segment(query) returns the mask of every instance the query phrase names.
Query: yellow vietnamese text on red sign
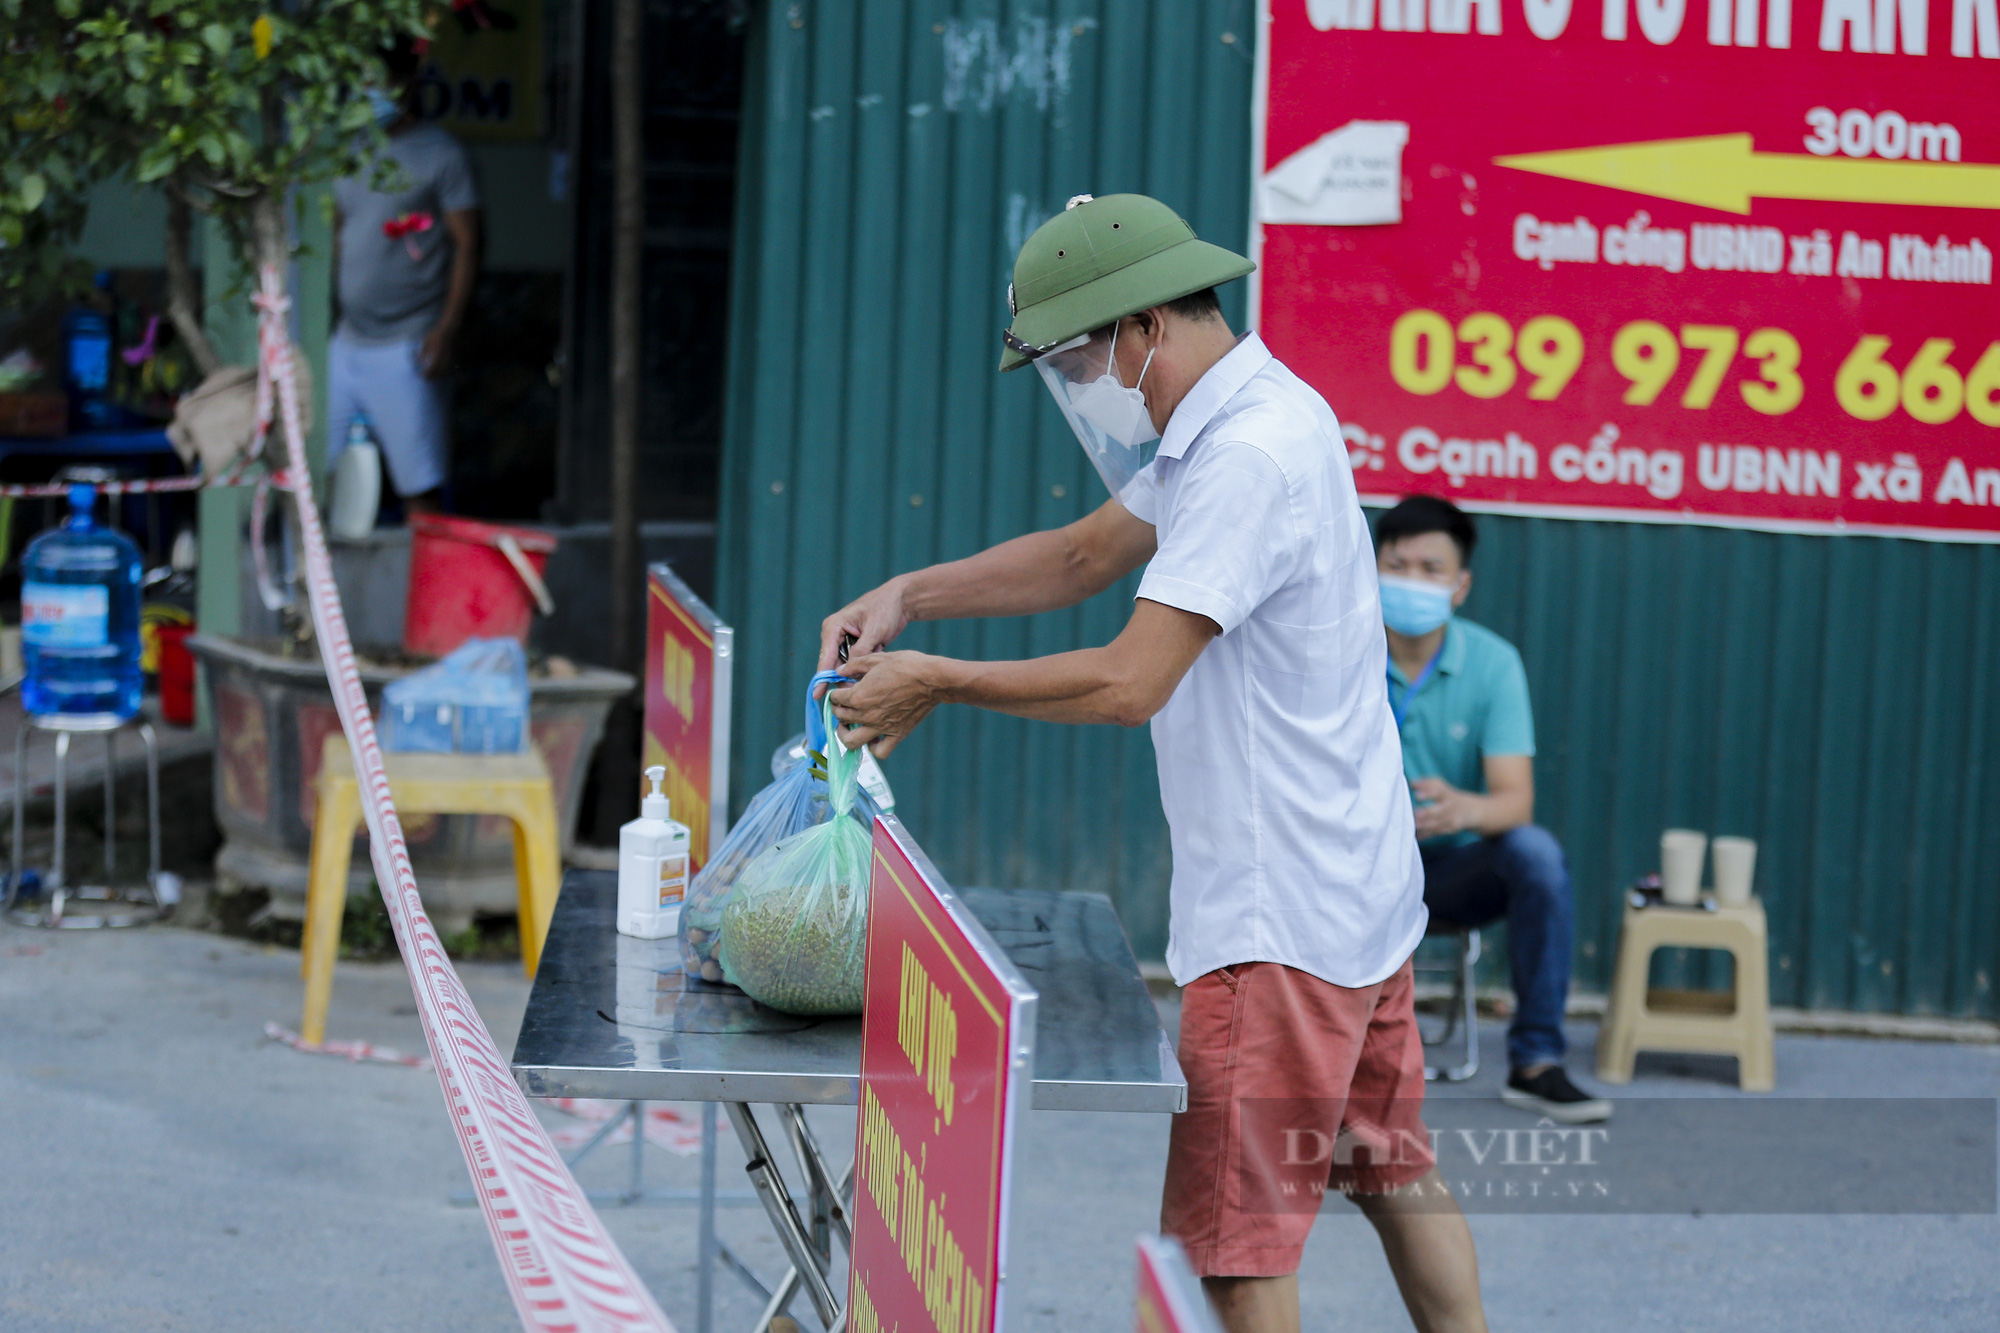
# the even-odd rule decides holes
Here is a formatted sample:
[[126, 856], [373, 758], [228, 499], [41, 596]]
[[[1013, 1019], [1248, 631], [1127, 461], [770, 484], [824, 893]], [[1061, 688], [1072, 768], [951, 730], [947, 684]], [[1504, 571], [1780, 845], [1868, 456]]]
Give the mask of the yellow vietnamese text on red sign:
[[881, 1321], [864, 1282], [858, 1275], [853, 1284], [848, 1324], [851, 1333], [881, 1333]]
[[[945, 1197], [928, 1198], [923, 1177], [871, 1086], [863, 1086], [861, 1168], [863, 1189], [878, 1210], [912, 1282], [916, 1284], [938, 1333], [974, 1333], [985, 1328], [986, 1294], [944, 1218]], [[856, 1333], [870, 1326], [856, 1319]], [[872, 1302], [866, 1313], [873, 1320]]]
[[661, 791], [669, 798], [671, 817], [688, 827], [697, 865], [705, 860], [708, 843], [711, 804], [704, 790], [673, 755], [652, 734], [647, 734], [644, 745], [645, 766], [660, 766], [666, 769]]
[[696, 671], [694, 653], [670, 631], [663, 636], [662, 645], [660, 688], [664, 699], [684, 720], [692, 721], [694, 714], [693, 688]]
[[945, 1126], [951, 1124], [955, 1097], [950, 1068], [957, 1049], [957, 1018], [950, 996], [935, 985], [908, 942], [903, 945], [898, 1023], [898, 1043], [927, 1089]]

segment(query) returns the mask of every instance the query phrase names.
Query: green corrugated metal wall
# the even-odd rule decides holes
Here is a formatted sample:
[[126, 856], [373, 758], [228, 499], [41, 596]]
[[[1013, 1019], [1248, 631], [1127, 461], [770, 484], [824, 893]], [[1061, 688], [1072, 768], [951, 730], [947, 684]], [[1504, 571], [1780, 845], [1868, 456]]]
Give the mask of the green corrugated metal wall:
[[[719, 610], [739, 628], [735, 805], [756, 790], [775, 744], [796, 730], [820, 617], [888, 575], [1077, 517], [1102, 490], [1036, 381], [994, 373], [1009, 265], [1016, 245], [1072, 193], [1140, 190], [1168, 200], [1213, 241], [1244, 244], [1252, 0], [1099, 0], [1095, 4], [779, 3], [754, 15], [746, 94], [718, 595]], [[2000, 594], [2000, 550], [1868, 539], [1815, 539], [1688, 528], [1487, 518], [1471, 614], [1518, 642], [1528, 662], [1540, 726], [1540, 817], [1566, 841], [1579, 886], [1579, 984], [1602, 987], [1616, 931], [1616, 887], [1654, 866], [1659, 828], [1676, 823], [1762, 838], [1760, 880], [1773, 914], [1774, 999], [1809, 1006], [1991, 1016], [2000, 929], [2000, 838], [1981, 814], [2000, 803], [2000, 709], [1987, 703], [2000, 649], [1986, 616]], [[947, 874], [960, 882], [1098, 889], [1112, 894], [1141, 953], [1157, 957], [1165, 943], [1168, 854], [1146, 732], [1050, 726], [948, 708], [889, 761], [901, 811]], [[1072, 611], [1025, 619], [913, 627], [900, 645], [963, 657], [1008, 659], [1106, 641], [1127, 616], [1130, 584]]]
[[1602, 987], [1617, 933], [1614, 887], [1656, 867], [1658, 830], [1676, 825], [1759, 838], [1759, 885], [1771, 916], [1774, 1001], [1810, 1007], [1992, 1017], [1994, 972], [2000, 957], [2000, 821], [2000, 710], [1991, 696], [2000, 667], [2000, 548], [1853, 537], [1799, 537], [1703, 528], [1485, 518], [1469, 613], [1517, 642], [1524, 654], [1538, 716], [1538, 816], [1565, 840], [1578, 888], [1581, 983]]

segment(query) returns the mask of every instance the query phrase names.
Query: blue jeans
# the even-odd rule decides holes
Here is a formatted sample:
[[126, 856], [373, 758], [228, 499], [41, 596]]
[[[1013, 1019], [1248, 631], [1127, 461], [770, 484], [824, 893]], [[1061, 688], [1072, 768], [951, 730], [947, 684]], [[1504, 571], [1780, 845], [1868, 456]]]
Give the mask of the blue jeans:
[[1425, 901], [1436, 927], [1484, 927], [1504, 918], [1507, 924], [1512, 981], [1517, 1007], [1508, 1035], [1509, 1061], [1514, 1069], [1562, 1060], [1567, 1048], [1562, 1026], [1570, 978], [1574, 924], [1571, 880], [1559, 842], [1540, 826], [1527, 825], [1465, 845], [1421, 849], [1425, 873]]

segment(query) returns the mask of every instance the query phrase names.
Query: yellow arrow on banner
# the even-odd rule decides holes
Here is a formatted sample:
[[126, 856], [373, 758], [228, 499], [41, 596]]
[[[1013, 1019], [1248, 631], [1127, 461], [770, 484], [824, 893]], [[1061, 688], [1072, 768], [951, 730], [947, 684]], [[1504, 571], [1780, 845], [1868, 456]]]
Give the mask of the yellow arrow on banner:
[[2000, 209], [2000, 165], [1918, 162], [1754, 152], [1749, 133], [1662, 140], [1498, 157], [1496, 165], [1742, 214], [1749, 214], [1751, 198]]

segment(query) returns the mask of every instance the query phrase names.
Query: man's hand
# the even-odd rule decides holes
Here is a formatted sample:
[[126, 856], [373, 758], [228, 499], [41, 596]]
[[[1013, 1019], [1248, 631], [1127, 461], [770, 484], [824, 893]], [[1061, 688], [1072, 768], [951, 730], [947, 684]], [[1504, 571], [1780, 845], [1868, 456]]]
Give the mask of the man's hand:
[[835, 718], [854, 727], [841, 735], [850, 748], [867, 743], [879, 758], [888, 755], [939, 703], [964, 703], [1027, 718], [1074, 724], [1142, 725], [1165, 706], [1187, 671], [1220, 630], [1208, 617], [1140, 598], [1125, 629], [1110, 645], [1015, 662], [970, 662], [908, 651], [872, 654], [850, 660], [841, 670], [859, 682], [830, 691]]
[[824, 671], [840, 666], [840, 648], [844, 639], [852, 639], [849, 651], [850, 661], [877, 654], [897, 637], [907, 625], [910, 618], [904, 602], [902, 579], [892, 579], [829, 616], [822, 623], [822, 648], [817, 669]]
[[470, 304], [478, 272], [482, 225], [481, 211], [475, 208], [446, 212], [444, 220], [453, 248], [452, 264], [446, 297], [440, 317], [425, 336], [419, 350], [419, 367], [426, 379], [437, 380], [447, 375], [452, 368], [455, 339]]
[[441, 319], [426, 334], [420, 345], [418, 356], [419, 367], [425, 378], [435, 380], [445, 376], [452, 368], [455, 338], [457, 333], [456, 325]]
[[1064, 527], [1018, 537], [967, 558], [900, 575], [826, 618], [822, 624], [821, 671], [837, 667], [842, 637], [851, 637], [850, 656], [861, 657], [883, 650], [912, 621], [1029, 614], [1071, 606], [1103, 590], [1153, 556], [1156, 530], [1112, 498], [1088, 515]]
[[1423, 839], [1456, 834], [1481, 825], [1484, 801], [1480, 796], [1455, 788], [1440, 778], [1421, 778], [1411, 783], [1411, 789], [1420, 802], [1414, 811], [1417, 837]]
[[868, 744], [878, 759], [887, 757], [941, 701], [940, 659], [910, 650], [852, 657], [843, 669], [857, 682], [830, 690], [834, 716], [842, 725], [838, 739], [850, 749]]
[[1410, 784], [1415, 797], [1427, 803], [1415, 809], [1416, 832], [1420, 840], [1469, 830], [1491, 838], [1532, 821], [1534, 801], [1532, 758], [1526, 755], [1486, 755], [1481, 760], [1487, 792], [1482, 795], [1461, 790], [1436, 777], [1417, 779]]

